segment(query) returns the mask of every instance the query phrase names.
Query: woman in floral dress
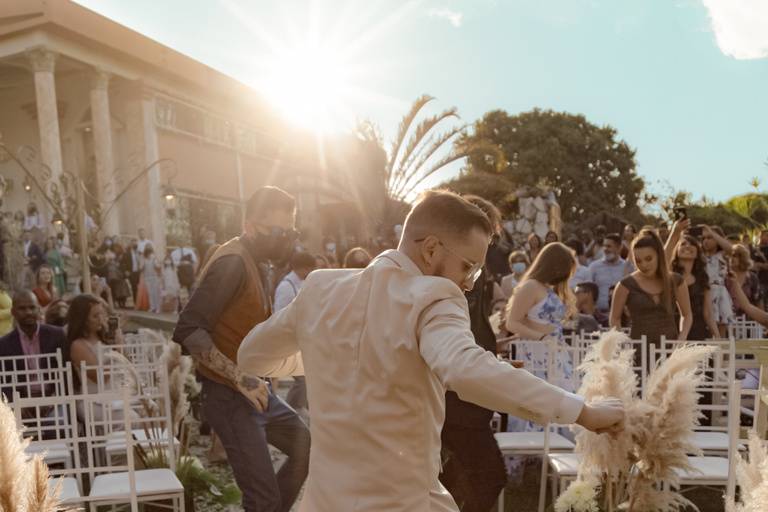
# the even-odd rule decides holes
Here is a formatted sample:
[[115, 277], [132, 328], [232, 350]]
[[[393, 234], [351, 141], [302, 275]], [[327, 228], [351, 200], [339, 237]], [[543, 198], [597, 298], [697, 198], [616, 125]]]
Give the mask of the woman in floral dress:
[[[547, 245], [542, 249], [529, 270], [515, 289], [508, 305], [506, 327], [509, 332], [521, 339], [532, 341], [518, 346], [516, 359], [524, 361], [524, 368], [535, 368], [546, 367], [548, 353], [545, 341], [553, 340], [558, 348], [555, 355], [554, 375], [548, 376], [542, 371], [533, 371], [533, 373], [568, 391], [574, 392], [573, 363], [563, 336], [563, 321], [575, 312], [575, 298], [567, 283], [577, 265], [573, 251], [561, 243], [555, 242]], [[530, 423], [526, 430], [542, 429]]]

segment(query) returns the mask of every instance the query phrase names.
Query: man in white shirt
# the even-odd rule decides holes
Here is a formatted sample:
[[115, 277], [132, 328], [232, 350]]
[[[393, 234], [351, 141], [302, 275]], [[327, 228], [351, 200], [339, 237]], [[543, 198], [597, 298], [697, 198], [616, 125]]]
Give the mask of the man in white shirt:
[[291, 258], [290, 262], [291, 272], [286, 275], [280, 282], [276, 288], [273, 306], [273, 310], [276, 312], [287, 306], [298, 294], [305, 279], [316, 267], [316, 261], [313, 255], [305, 252], [295, 252]]
[[[306, 278], [316, 267], [316, 261], [314, 256], [305, 252], [297, 252], [292, 255], [290, 262], [291, 272], [284, 277], [276, 288], [273, 306], [273, 311], [277, 312], [290, 304], [298, 294]], [[298, 412], [303, 419], [307, 417], [308, 406], [305, 376], [295, 375], [293, 384], [286, 397], [286, 402]]]
[[381, 254], [364, 270], [317, 270], [308, 277], [295, 301], [249, 332], [238, 350], [238, 366], [243, 373], [270, 377], [306, 373], [309, 400], [312, 404], [310, 471], [300, 511], [408, 511], [455, 512], [459, 509], [439, 481], [441, 433], [444, 418], [446, 390], [455, 391], [462, 400], [540, 422], [577, 423], [593, 431], [620, 430], [624, 412], [617, 399], [587, 405], [581, 398], [501, 361], [475, 343], [471, 332], [467, 302], [462, 290], [471, 289], [482, 269], [492, 230], [489, 220], [480, 209], [451, 192], [429, 192], [414, 206], [406, 220], [399, 248]]

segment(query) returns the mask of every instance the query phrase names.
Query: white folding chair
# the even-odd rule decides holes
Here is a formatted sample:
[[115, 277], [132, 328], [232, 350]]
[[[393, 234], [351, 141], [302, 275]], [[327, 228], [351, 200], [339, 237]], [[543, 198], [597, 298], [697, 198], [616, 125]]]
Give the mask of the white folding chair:
[[60, 396], [67, 393], [67, 379], [62, 361], [61, 349], [55, 352], [36, 355], [28, 355], [0, 357], [0, 390], [10, 402], [13, 398], [16, 391], [23, 397], [36, 396]]
[[677, 470], [680, 487], [686, 486], [691, 487], [711, 486], [725, 487], [727, 496], [733, 497], [735, 492], [735, 473], [734, 468], [736, 456], [739, 449], [741, 428], [739, 422], [741, 395], [741, 382], [737, 380], [730, 383], [713, 383], [714, 388], [720, 387], [719, 392], [728, 394], [727, 418], [728, 422], [728, 449], [724, 456], [709, 455], [695, 456], [689, 456], [688, 460], [693, 470]]
[[31, 397], [22, 397], [17, 392], [12, 405], [17, 423], [23, 430], [24, 437], [32, 439], [30, 446], [35, 446], [33, 453], [42, 455], [44, 461], [49, 467], [49, 486], [52, 490], [56, 484], [61, 484], [59, 503], [64, 506], [72, 506], [82, 503], [82, 491], [83, 487], [82, 474], [77, 468], [81, 468], [80, 453], [78, 447], [78, 426], [76, 418], [75, 396], [71, 395]]
[[[89, 504], [91, 512], [95, 512], [99, 506], [129, 503], [133, 512], [138, 512], [138, 504], [145, 502], [165, 503], [174, 511], [184, 512], [184, 487], [175, 475], [176, 462], [173, 444], [168, 437], [160, 438], [164, 434], [170, 436], [170, 415], [162, 415], [146, 418], [136, 416], [123, 404], [129, 404], [140, 398], [124, 388], [120, 393], [111, 392], [80, 395], [77, 399], [82, 402], [85, 415], [85, 428], [84, 443], [86, 447], [87, 461], [85, 469], [91, 483], [90, 492], [85, 499]], [[148, 469], [136, 469], [135, 460], [137, 450], [145, 454], [149, 451], [160, 457], [167, 457], [167, 467]], [[164, 442], [163, 448], [155, 449], [150, 446], [141, 447], [133, 434], [136, 429], [157, 432], [157, 440]], [[113, 444], [118, 435], [122, 436], [122, 457], [106, 456], [106, 452]], [[115, 429], [120, 424], [120, 430]]]
[[[542, 457], [542, 464], [540, 488], [538, 507], [539, 512], [543, 512], [546, 500], [547, 462], [547, 457], [550, 452], [570, 452], [575, 448], [575, 444], [570, 440], [557, 431], [559, 426], [549, 423], [544, 425], [542, 431], [524, 432], [504, 432], [496, 433], [495, 437], [500, 450], [504, 457], [531, 455]], [[508, 342], [517, 349], [518, 354], [528, 350], [536, 355], [533, 359], [526, 360], [523, 369], [551, 383], [558, 383], [561, 377], [557, 372], [555, 359], [559, 351], [567, 357], [572, 356], [569, 352], [563, 349], [553, 340], [541, 341], [519, 340], [503, 340]], [[504, 504], [504, 489], [502, 491], [499, 501], [499, 510], [503, 512]]]
[[166, 343], [160, 342], [143, 342], [141, 343], [133, 341], [122, 344], [101, 344], [97, 345], [96, 350], [97, 361], [100, 363], [109, 363], [112, 359], [110, 355], [116, 353], [120, 354], [125, 359], [135, 364], [149, 364], [156, 363], [159, 359], [165, 347]]
[[[95, 375], [96, 393], [119, 392], [127, 383], [132, 397], [130, 402], [115, 404], [113, 408], [123, 407], [124, 413], [149, 420], [139, 422], [132, 432], [135, 443], [143, 448], [152, 447], [162, 447], [167, 450], [170, 442], [176, 449], [181, 445], [174, 434], [175, 429], [171, 410], [170, 395], [166, 365], [157, 363], [133, 364], [111, 364], [95, 366], [89, 366], [82, 362], [80, 369], [80, 376]], [[104, 448], [106, 456], [109, 460], [123, 454], [126, 448], [121, 425], [115, 424], [110, 440]], [[152, 418], [160, 418], [160, 422], [154, 422]], [[162, 430], [157, 426], [163, 424]]]

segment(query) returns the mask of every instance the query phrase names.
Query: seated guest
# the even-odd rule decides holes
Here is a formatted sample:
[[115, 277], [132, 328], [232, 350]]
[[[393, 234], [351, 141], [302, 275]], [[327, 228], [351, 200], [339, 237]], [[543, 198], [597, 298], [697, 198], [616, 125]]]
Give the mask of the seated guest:
[[591, 273], [587, 265], [588, 263], [585, 252], [584, 244], [580, 240], [573, 238], [565, 242], [565, 245], [573, 250], [577, 258], [577, 266], [573, 276], [570, 278], [569, 283], [570, 288], [574, 288], [581, 283], [590, 281], [591, 277]]
[[[15, 329], [6, 335], [0, 338], [0, 357], [19, 356], [28, 356], [52, 353], [64, 348], [65, 340], [64, 331], [59, 327], [47, 325], [40, 323], [40, 307], [35, 294], [28, 290], [22, 290], [14, 294], [11, 312], [15, 321]], [[10, 401], [13, 397], [13, 392], [17, 390], [21, 395], [26, 397], [28, 388], [34, 394], [41, 393], [45, 391], [38, 386], [24, 386], [16, 388], [9, 386], [2, 386], [2, 392]], [[5, 361], [3, 367], [3, 372], [9, 372], [14, 370], [12, 361]], [[16, 362], [16, 371], [27, 369], [24, 361]], [[28, 360], [32, 364], [36, 364], [35, 360]], [[20, 381], [26, 382], [21, 376]], [[42, 363], [48, 365], [44, 359]], [[5, 385], [4, 379], [0, 379]]]
[[597, 306], [599, 291], [597, 284], [590, 282], [584, 282], [579, 284], [575, 287], [576, 305], [580, 315], [593, 317], [599, 326], [608, 327], [608, 316], [598, 310]]

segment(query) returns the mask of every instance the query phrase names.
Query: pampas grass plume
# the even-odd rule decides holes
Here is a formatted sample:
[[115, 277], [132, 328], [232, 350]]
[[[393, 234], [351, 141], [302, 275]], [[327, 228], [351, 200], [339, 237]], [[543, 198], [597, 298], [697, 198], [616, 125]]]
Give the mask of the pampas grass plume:
[[753, 430], [749, 435], [749, 462], [743, 456], [738, 456], [736, 467], [736, 474], [737, 482], [740, 487], [741, 502], [737, 504], [732, 501], [726, 504], [726, 512], [765, 512], [768, 508], [768, 448], [766, 448], [765, 441], [761, 440]]
[[26, 491], [29, 477], [27, 470], [26, 456], [25, 451], [28, 441], [22, 441], [13, 412], [4, 397], [0, 403], [0, 511], [9, 512], [26, 511], [27, 503]]

